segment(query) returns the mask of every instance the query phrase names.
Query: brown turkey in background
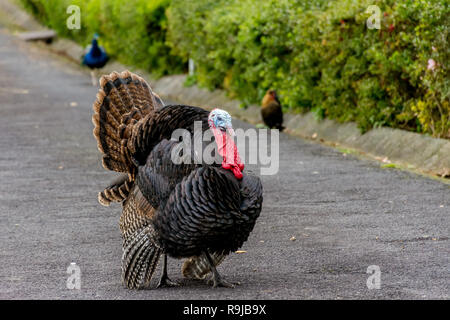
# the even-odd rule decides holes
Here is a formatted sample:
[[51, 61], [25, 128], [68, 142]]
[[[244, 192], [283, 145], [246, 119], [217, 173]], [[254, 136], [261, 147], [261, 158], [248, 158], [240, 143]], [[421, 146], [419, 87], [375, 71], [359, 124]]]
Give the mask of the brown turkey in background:
[[262, 117], [264, 122], [269, 128], [274, 129], [278, 129], [281, 131], [285, 128], [281, 125], [283, 124], [283, 116], [281, 104], [279, 100], [275, 90], [269, 89], [266, 93], [262, 101], [261, 112]]

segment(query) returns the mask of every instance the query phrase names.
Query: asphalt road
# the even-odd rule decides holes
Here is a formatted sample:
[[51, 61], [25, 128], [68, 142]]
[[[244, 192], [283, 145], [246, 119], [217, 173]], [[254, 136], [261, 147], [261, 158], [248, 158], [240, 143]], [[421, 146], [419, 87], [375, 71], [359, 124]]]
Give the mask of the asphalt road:
[[[449, 185], [407, 172], [381, 168], [378, 163], [343, 154], [333, 149], [282, 134], [280, 138], [280, 168], [277, 176], [262, 176], [265, 193], [262, 213], [251, 236], [242, 249], [245, 253], [231, 255], [218, 269], [229, 281], [238, 281], [242, 284], [233, 289], [223, 288], [214, 289], [200, 281], [183, 281], [183, 287], [132, 291], [123, 288], [120, 280], [121, 240], [118, 225], [120, 206], [102, 207], [97, 202], [96, 195], [115, 175], [102, 168], [92, 131], [92, 105], [97, 89], [90, 84], [89, 72], [33, 44], [24, 43], [2, 30], [0, 38], [0, 299], [319, 299], [449, 299], [449, 220], [450, 208]], [[71, 290], [66, 288], [67, 268], [72, 261], [81, 268], [81, 290]], [[366, 270], [371, 265], [379, 266], [381, 274], [381, 288], [368, 290]], [[182, 280], [179, 260], [169, 259], [169, 275], [176, 280]], [[249, 128], [247, 124], [234, 120], [235, 127]]]

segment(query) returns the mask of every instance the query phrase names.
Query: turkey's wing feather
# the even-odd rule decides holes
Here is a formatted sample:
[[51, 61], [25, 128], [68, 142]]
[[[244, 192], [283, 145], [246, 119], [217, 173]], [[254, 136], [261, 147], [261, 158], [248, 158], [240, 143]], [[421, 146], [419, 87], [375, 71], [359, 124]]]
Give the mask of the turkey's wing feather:
[[162, 252], [161, 248], [157, 246], [155, 239], [156, 235], [152, 225], [148, 225], [137, 230], [130, 238], [130, 240], [124, 248], [122, 258], [122, 281], [129, 289], [148, 287], [153, 274], [157, 265]]
[[148, 286], [159, 260], [162, 250], [158, 244], [156, 232], [151, 222], [155, 214], [155, 210], [141, 193], [138, 187], [135, 184], [130, 191], [130, 193], [124, 204], [122, 213], [119, 224], [123, 239], [122, 272], [122, 282], [129, 288], [142, 288]]
[[131, 237], [131, 234], [135, 233], [138, 229], [151, 223], [157, 211], [151, 205], [141, 191], [136, 185], [133, 185], [126, 200], [124, 201], [122, 213], [119, 224], [122, 235], [124, 242], [124, 246], [125, 248], [125, 243], [129, 241]]

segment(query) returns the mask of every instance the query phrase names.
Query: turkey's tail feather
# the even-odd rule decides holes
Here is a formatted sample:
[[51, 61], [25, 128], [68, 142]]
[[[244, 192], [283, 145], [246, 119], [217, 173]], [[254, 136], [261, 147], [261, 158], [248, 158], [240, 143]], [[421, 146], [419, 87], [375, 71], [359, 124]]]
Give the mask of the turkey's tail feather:
[[[203, 279], [211, 272], [209, 264], [205, 255], [200, 255], [202, 256], [197, 256], [186, 259], [182, 266], [182, 273], [184, 277], [191, 279]], [[222, 253], [214, 252], [210, 254], [212, 259], [215, 266], [217, 266], [226, 258], [226, 254]]]
[[103, 166], [107, 169], [119, 172], [125, 172], [130, 173], [134, 166], [127, 154], [127, 141], [131, 134], [133, 126], [141, 119], [154, 110], [157, 104], [154, 95], [145, 80], [138, 76], [127, 71], [120, 73], [114, 72], [109, 75], [102, 76], [100, 80], [100, 88], [93, 106], [94, 114], [92, 119], [94, 124], [94, 135], [97, 140], [99, 149], [103, 154]]
[[163, 102], [157, 95], [153, 93], [150, 87], [144, 79], [128, 71], [120, 73], [115, 72], [101, 77], [100, 82], [100, 88], [93, 106], [94, 112], [92, 119], [94, 126], [93, 132], [97, 142], [98, 148], [103, 155], [102, 163], [105, 168], [114, 171], [128, 173], [129, 179], [124, 181], [121, 185], [117, 184], [112, 188], [105, 189], [99, 196], [100, 203], [107, 204], [112, 201], [120, 201], [121, 194], [130, 188], [129, 183], [134, 180], [136, 166], [131, 158], [128, 146], [128, 140], [131, 136], [135, 124], [141, 119], [162, 107]]
[[134, 183], [129, 177], [128, 175], [124, 174], [114, 181], [106, 188], [101, 192], [98, 193], [98, 199], [99, 203], [105, 206], [109, 206], [111, 202], [122, 202], [127, 198]]
[[126, 243], [123, 250], [122, 263], [122, 280], [128, 289], [140, 289], [148, 287], [151, 279], [163, 250], [154, 242], [154, 230], [150, 225], [137, 231], [134, 236], [130, 238], [131, 240]]

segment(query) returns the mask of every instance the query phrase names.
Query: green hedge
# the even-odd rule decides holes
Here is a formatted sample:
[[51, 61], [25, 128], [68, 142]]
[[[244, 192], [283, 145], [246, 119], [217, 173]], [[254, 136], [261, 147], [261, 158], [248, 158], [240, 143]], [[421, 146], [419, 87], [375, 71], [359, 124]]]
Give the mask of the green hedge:
[[[210, 88], [224, 87], [232, 97], [240, 98], [246, 103], [259, 103], [267, 88], [276, 88], [285, 108], [297, 112], [312, 111], [319, 117], [328, 117], [341, 122], [355, 121], [363, 131], [380, 126], [388, 126], [432, 134], [437, 137], [450, 138], [449, 67], [450, 56], [448, 43], [450, 10], [448, 1], [426, 0], [346, 0], [338, 1], [316, 0], [148, 0], [21, 0], [39, 19], [63, 35], [87, 45], [95, 31], [101, 35], [101, 43], [114, 58], [160, 75], [185, 71], [188, 57], [196, 62], [195, 82]], [[80, 5], [82, 15], [82, 27], [80, 31], [66, 29], [66, 9], [69, 4]], [[381, 30], [368, 29], [366, 9], [375, 3], [382, 10]], [[432, 71], [426, 68], [433, 60], [436, 64]]]
[[[100, 36], [100, 44], [104, 46], [110, 56], [117, 59], [126, 64], [133, 65], [152, 72], [155, 76], [185, 71], [185, 67], [180, 58], [172, 54], [170, 49], [166, 44], [166, 34], [167, 18], [164, 11], [170, 4], [170, 0], [130, 0], [126, 1], [118, 0], [21, 0], [25, 7], [31, 11], [43, 23], [57, 31], [61, 36], [71, 38], [84, 45], [88, 45], [92, 39], [93, 34], [97, 32]], [[81, 8], [81, 30], [69, 30], [66, 25], [66, 21], [69, 16], [66, 12], [67, 7], [72, 4], [77, 5]]]
[[[392, 126], [420, 132], [427, 132], [439, 137], [450, 138], [450, 113], [448, 75], [449, 49], [447, 41], [449, 31], [450, 13], [448, 2], [424, 0], [364, 1], [237, 0], [203, 0], [191, 1], [173, 0], [168, 10], [169, 22], [169, 42], [176, 53], [185, 58], [190, 57], [197, 62], [197, 82], [210, 88], [223, 87], [233, 95], [243, 99], [247, 102], [259, 102], [268, 87], [277, 89], [284, 105], [301, 112], [311, 110], [321, 117], [329, 117], [342, 122], [355, 120], [363, 131], [379, 126]], [[365, 11], [371, 4], [377, 4], [383, 13], [380, 30], [368, 29], [365, 23], [369, 16]], [[437, 64], [435, 71], [427, 70], [428, 59], [433, 59]]]

